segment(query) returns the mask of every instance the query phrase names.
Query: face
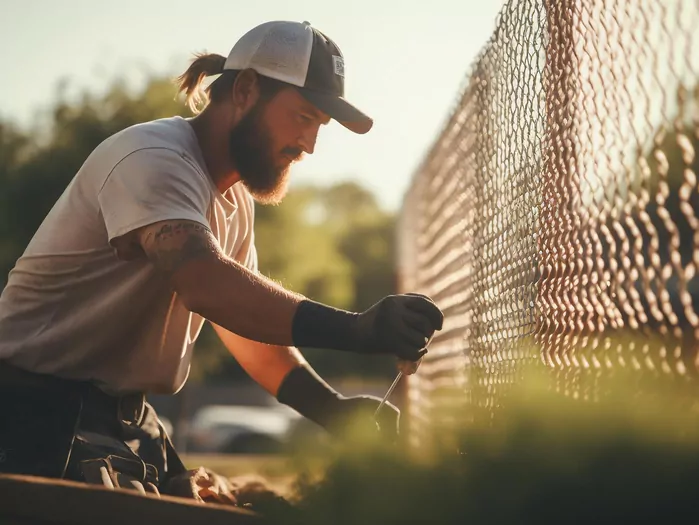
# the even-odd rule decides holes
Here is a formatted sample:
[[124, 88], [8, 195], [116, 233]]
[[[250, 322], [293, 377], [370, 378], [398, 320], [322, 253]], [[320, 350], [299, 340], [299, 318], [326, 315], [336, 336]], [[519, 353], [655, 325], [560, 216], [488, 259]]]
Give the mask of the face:
[[329, 117], [318, 110], [293, 88], [284, 88], [269, 100], [258, 99], [256, 103], [231, 131], [229, 141], [231, 159], [239, 174], [242, 182], [258, 202], [265, 204], [275, 204], [280, 203], [287, 191], [289, 172], [291, 164], [301, 159], [304, 153], [313, 154], [318, 132], [321, 125], [327, 124]]

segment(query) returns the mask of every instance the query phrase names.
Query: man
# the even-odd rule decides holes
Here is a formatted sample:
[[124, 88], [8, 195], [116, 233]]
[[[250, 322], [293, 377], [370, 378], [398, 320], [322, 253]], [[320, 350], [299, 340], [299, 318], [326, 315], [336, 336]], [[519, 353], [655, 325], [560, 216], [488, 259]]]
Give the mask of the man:
[[[313, 152], [319, 128], [334, 119], [353, 132], [367, 133], [373, 121], [344, 99], [344, 56], [333, 41], [306, 22], [268, 22], [252, 29], [237, 42], [228, 56], [200, 55], [178, 81], [193, 109], [202, 101], [201, 84], [206, 77], [217, 76], [206, 92], [205, 108], [191, 119], [173, 117], [135, 125], [108, 138], [92, 152], [38, 230], [12, 271], [0, 301], [0, 471], [34, 474], [94, 482], [128, 483], [167, 492], [168, 482], [185, 471], [144, 395], [151, 393], [177, 393], [187, 380], [194, 342], [205, 320], [211, 322], [223, 342], [249, 375], [277, 399], [338, 436], [358, 414], [368, 423], [380, 400], [369, 396], [345, 398], [323, 381], [304, 360], [296, 347], [317, 347], [368, 354], [391, 353], [414, 363], [426, 352], [426, 341], [442, 326], [443, 314], [429, 298], [415, 294], [388, 296], [363, 313], [342, 311], [295, 294], [258, 273], [253, 225], [254, 203], [279, 203], [285, 194], [290, 164]], [[390, 404], [381, 413], [381, 429], [396, 432], [399, 411]]]

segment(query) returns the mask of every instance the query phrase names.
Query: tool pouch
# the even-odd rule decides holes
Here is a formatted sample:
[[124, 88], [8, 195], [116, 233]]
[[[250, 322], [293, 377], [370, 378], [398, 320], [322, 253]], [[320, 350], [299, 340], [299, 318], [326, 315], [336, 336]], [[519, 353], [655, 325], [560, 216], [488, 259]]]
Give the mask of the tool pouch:
[[106, 457], [81, 461], [80, 465], [85, 482], [100, 485], [114, 489], [132, 489], [144, 494], [149, 493], [160, 495], [157, 488], [158, 480], [158, 473], [154, 466], [135, 460], [114, 455], [110, 455]]

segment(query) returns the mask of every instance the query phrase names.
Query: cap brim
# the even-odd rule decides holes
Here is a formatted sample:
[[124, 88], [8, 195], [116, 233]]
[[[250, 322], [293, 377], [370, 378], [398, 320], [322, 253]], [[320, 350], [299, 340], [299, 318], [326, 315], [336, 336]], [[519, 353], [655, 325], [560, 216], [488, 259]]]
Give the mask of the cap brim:
[[298, 88], [301, 94], [310, 102], [319, 109], [351, 131], [358, 134], [365, 134], [373, 127], [373, 121], [371, 118], [351, 104], [346, 99], [330, 94], [303, 88]]

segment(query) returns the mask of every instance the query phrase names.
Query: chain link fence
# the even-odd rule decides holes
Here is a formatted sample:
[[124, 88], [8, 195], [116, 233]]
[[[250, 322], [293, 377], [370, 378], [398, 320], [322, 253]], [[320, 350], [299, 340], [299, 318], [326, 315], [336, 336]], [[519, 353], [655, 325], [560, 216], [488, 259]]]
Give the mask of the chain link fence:
[[504, 401], [509, 386], [517, 382], [522, 363], [531, 362], [548, 373], [553, 391], [584, 400], [599, 400], [605, 378], [621, 374], [634, 378], [641, 389], [666, 381], [685, 384], [692, 393], [698, 368], [699, 303], [699, 196], [697, 188], [699, 127], [699, 0], [511, 0], [503, 6], [493, 33], [472, 66], [447, 121], [412, 179], [398, 223], [400, 289], [425, 293], [434, 298], [447, 314], [443, 331], [436, 336], [418, 373], [408, 379], [407, 392], [412, 438], [422, 440], [430, 423], [458, 420], [470, 405], [495, 411]]

